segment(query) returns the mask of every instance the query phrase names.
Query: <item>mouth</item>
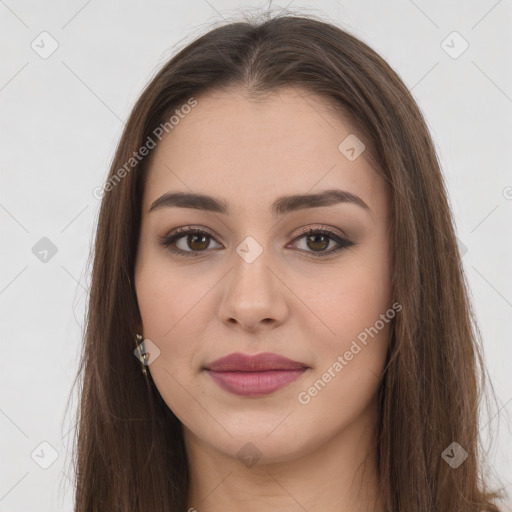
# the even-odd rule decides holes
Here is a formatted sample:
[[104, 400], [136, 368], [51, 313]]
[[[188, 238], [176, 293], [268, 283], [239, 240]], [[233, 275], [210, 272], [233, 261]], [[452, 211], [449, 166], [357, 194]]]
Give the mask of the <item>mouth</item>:
[[286, 386], [300, 377], [308, 369], [305, 368], [296, 370], [274, 370], [255, 372], [239, 372], [235, 371], [227, 372], [207, 371], [218, 385], [226, 391], [242, 396], [260, 396], [269, 394], [278, 390]]
[[235, 353], [217, 360], [203, 368], [212, 378], [215, 383], [228, 392], [241, 396], [260, 396], [272, 393], [292, 383], [305, 373], [309, 368], [306, 364], [286, 358], [277, 354], [269, 353], [264, 353], [251, 356], [239, 353]]

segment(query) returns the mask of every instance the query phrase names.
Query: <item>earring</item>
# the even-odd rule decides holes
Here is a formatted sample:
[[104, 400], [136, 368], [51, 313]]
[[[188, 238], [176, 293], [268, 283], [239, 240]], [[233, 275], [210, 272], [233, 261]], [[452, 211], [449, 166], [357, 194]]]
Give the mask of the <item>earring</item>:
[[[147, 362], [147, 358], [148, 354], [145, 352], [145, 348], [144, 341], [140, 342], [137, 347], [139, 356], [142, 357], [141, 365], [142, 367], [142, 372], [144, 376], [147, 376], [147, 372], [146, 368]], [[143, 338], [140, 334], [136, 334], [136, 338], [138, 341], [143, 340]]]

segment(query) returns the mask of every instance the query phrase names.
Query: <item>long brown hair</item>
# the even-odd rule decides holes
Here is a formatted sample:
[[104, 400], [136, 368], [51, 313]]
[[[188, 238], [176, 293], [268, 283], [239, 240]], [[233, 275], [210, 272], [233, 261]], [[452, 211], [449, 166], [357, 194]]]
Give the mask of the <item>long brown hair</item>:
[[[395, 319], [386, 367], [379, 390], [378, 465], [382, 495], [388, 512], [426, 512], [499, 511], [494, 502], [499, 495], [490, 493], [485, 483], [478, 431], [478, 407], [486, 381], [478, 330], [471, 307], [445, 188], [432, 141], [421, 112], [401, 79], [375, 51], [348, 32], [314, 17], [287, 14], [258, 21], [232, 22], [211, 30], [180, 50], [153, 78], [136, 103], [122, 134], [102, 196], [96, 236], [84, 348], [77, 377], [81, 383], [81, 400], [77, 417], [75, 464], [76, 474], [76, 512], [182, 511], [186, 509], [189, 477], [181, 424], [162, 399], [150, 375], [143, 377], [140, 363], [133, 353], [141, 323], [134, 286], [134, 265], [141, 220], [141, 203], [145, 176], [150, 157], [125, 165], [177, 108], [211, 90], [239, 86], [255, 99], [284, 86], [296, 86], [318, 95], [340, 108], [365, 136], [372, 153], [376, 171], [383, 175], [391, 187], [392, 296], [404, 309]], [[464, 463], [454, 470], [441, 455], [455, 441], [469, 454]]]

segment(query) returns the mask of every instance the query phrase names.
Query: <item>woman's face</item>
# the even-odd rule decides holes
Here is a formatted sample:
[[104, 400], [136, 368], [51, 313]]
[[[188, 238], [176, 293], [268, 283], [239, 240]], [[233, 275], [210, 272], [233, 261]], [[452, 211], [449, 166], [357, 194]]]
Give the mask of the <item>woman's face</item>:
[[[391, 319], [396, 315], [390, 294], [389, 197], [385, 182], [369, 165], [364, 150], [352, 130], [323, 100], [298, 88], [277, 91], [261, 102], [248, 99], [240, 89], [203, 95], [156, 148], [148, 173], [143, 199], [142, 223], [135, 270], [136, 293], [143, 323], [143, 336], [157, 346], [160, 352], [148, 369], [165, 402], [183, 424], [188, 447], [199, 446], [240, 459], [246, 456], [267, 461], [285, 461], [309, 453], [348, 432], [375, 425], [376, 396], [385, 361]], [[215, 368], [212, 363], [231, 354], [276, 354], [300, 364], [288, 364], [265, 357], [258, 363], [236, 359]], [[192, 198], [164, 196], [177, 193], [202, 196]], [[337, 191], [323, 198], [314, 198], [326, 190]], [[187, 234], [182, 231], [191, 227], [200, 233]]]

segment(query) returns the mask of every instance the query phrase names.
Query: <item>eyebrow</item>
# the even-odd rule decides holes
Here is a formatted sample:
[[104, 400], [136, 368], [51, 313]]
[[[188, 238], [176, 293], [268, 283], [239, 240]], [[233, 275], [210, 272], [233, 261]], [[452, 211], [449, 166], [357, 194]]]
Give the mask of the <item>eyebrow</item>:
[[[370, 212], [370, 208], [360, 197], [347, 191], [336, 189], [331, 189], [312, 194], [280, 196], [272, 205], [272, 213], [275, 215], [280, 215], [304, 209], [336, 205], [340, 203], [354, 204]], [[203, 194], [179, 192], [167, 192], [152, 203], [148, 211], [150, 212], [167, 207], [176, 207], [196, 209], [229, 215], [231, 212], [227, 201]]]

